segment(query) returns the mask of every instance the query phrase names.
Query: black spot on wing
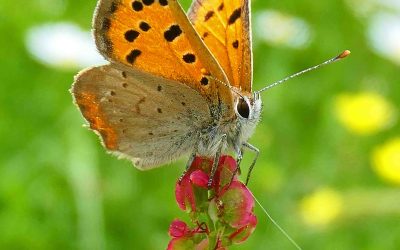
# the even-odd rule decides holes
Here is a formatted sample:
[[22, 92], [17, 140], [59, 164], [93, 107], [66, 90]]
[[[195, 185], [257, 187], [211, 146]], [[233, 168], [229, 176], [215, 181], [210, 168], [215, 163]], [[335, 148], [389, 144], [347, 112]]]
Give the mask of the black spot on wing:
[[143, 4], [147, 6], [148, 6], [154, 3], [154, 0], [143, 0]]
[[212, 17], [213, 17], [214, 13], [214, 11], [211, 11], [207, 12], [207, 13], [204, 18], [205, 23], [207, 21]]
[[223, 2], [219, 5], [218, 10], [218, 11], [222, 11], [224, 8], [224, 3]]
[[232, 25], [233, 24], [240, 18], [241, 14], [241, 8], [237, 8], [237, 9], [233, 11], [233, 12], [230, 16], [228, 21], [228, 25]]
[[167, 6], [168, 4], [168, 0], [159, 0], [160, 5], [163, 6]]
[[138, 1], [134, 1], [133, 3], [132, 1], [132, 6], [133, 10], [138, 12], [139, 11], [143, 10], [143, 5], [142, 3]]
[[170, 42], [174, 41], [176, 38], [182, 34], [182, 30], [181, 30], [180, 26], [175, 24], [175, 25], [170, 26], [170, 28], [166, 31], [164, 32], [164, 36], [167, 41]]
[[140, 29], [143, 31], [147, 32], [151, 27], [149, 24], [143, 21], [139, 24]]
[[194, 63], [196, 60], [196, 58], [194, 54], [188, 53], [183, 56], [183, 60], [187, 63]]
[[203, 77], [200, 82], [201, 84], [201, 85], [205, 86], [209, 84], [209, 81], [207, 77]]
[[131, 51], [126, 57], [127, 62], [131, 64], [133, 64], [137, 58], [138, 57], [140, 56], [142, 52], [140, 50], [136, 49], [135, 49]]
[[237, 49], [239, 46], [239, 41], [237, 40], [232, 43], [233, 48]]
[[127, 31], [126, 31], [124, 35], [126, 40], [129, 42], [133, 42], [140, 34], [138, 31], [134, 30], [129, 30]]

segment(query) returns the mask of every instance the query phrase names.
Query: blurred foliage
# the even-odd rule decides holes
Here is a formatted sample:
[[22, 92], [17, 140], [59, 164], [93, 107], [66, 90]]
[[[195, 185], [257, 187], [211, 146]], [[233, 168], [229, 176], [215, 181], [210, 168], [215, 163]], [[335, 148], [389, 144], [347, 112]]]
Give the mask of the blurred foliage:
[[[336, 119], [335, 98], [343, 93], [376, 92], [394, 107], [394, 112], [398, 114], [400, 102], [400, 81], [399, 66], [373, 52], [367, 38], [368, 20], [363, 17], [358, 17], [345, 1], [333, 1], [253, 0], [253, 16], [265, 9], [273, 9], [302, 19], [308, 23], [312, 32], [312, 38], [304, 49], [296, 49], [264, 43], [254, 33], [254, 88], [259, 89], [267, 84], [336, 54], [345, 48], [353, 51], [352, 55], [344, 61], [301, 77], [263, 94], [264, 107], [263, 118], [251, 142], [261, 149], [261, 155], [249, 185], [254, 194], [280, 224], [305, 249], [400, 249], [400, 187], [378, 176], [372, 168], [371, 154], [376, 147], [399, 135], [400, 124], [395, 121], [387, 128], [368, 136], [354, 134]], [[76, 23], [85, 30], [90, 30], [92, 16], [96, 1], [60, 0], [42, 0], [24, 1], [23, 6], [15, 1], [0, 0], [0, 123], [0, 249], [165, 249], [169, 238], [167, 234], [170, 221], [182, 214], [175, 203], [174, 185], [185, 164], [185, 159], [166, 167], [143, 173], [133, 168], [129, 162], [112, 157], [103, 150], [96, 135], [82, 127], [83, 119], [73, 104], [68, 90], [78, 70], [67, 70], [44, 65], [34, 59], [27, 50], [25, 44], [26, 33], [30, 27], [44, 23], [67, 21]], [[326, 186], [335, 191], [335, 202], [342, 204], [335, 218], [323, 226], [309, 225], [302, 217], [303, 200]], [[231, 249], [295, 249], [257, 207], [256, 211], [259, 221], [257, 229], [246, 243]], [[242, 164], [244, 173], [252, 158], [251, 153], [247, 153]], [[312, 203], [322, 202], [321, 207], [329, 206], [329, 197], [323, 197]], [[186, 9], [190, 4], [190, 0], [181, 1]]]

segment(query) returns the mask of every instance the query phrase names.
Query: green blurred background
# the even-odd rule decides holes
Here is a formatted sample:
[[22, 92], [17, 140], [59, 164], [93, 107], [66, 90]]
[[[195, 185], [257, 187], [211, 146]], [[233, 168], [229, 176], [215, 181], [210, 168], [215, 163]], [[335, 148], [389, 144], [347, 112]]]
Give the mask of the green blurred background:
[[[264, 108], [262, 120], [250, 142], [260, 148], [261, 154], [249, 186], [253, 193], [286, 231], [305, 249], [400, 249], [400, 155], [398, 114], [400, 102], [400, 6], [399, 0], [345, 0], [333, 1], [253, 0], [254, 66], [254, 88], [259, 89], [267, 84], [338, 54], [346, 48], [353, 52], [348, 59], [299, 78], [263, 94]], [[83, 127], [83, 119], [73, 103], [69, 91], [75, 74], [81, 69], [99, 60], [83, 46], [88, 43], [92, 16], [96, 1], [60, 0], [0, 1], [0, 249], [165, 249], [169, 241], [168, 226], [175, 217], [189, 219], [175, 204], [174, 185], [185, 164], [185, 159], [166, 167], [141, 173], [127, 161], [118, 159], [104, 152], [96, 135]], [[231, 249], [295, 249], [290, 243], [267, 218], [257, 205], [258, 227], [248, 241]], [[253, 155], [248, 152], [242, 165], [245, 173]], [[191, 0], [181, 0], [185, 9], [189, 7]], [[59, 23], [67, 23], [66, 32]], [[84, 33], [85, 39], [75, 40]]]

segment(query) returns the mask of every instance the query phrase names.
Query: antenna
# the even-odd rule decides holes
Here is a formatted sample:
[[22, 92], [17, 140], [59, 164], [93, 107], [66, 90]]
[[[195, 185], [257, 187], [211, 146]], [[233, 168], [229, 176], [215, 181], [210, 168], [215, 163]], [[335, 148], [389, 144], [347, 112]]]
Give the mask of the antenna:
[[227, 87], [233, 92], [240, 96], [243, 100], [244, 99], [243, 95], [240, 92], [230, 85], [210, 75], [211, 76], [207, 76], [214, 80], [223, 85]]
[[310, 71], [312, 71], [321, 67], [338, 61], [345, 58], [346, 57], [352, 53], [348, 50], [346, 50], [341, 53], [341, 54], [322, 63], [312, 67], [306, 69], [294, 74], [283, 79], [273, 83], [263, 88], [258, 91], [256, 91], [256, 93], [260, 93], [274, 87], [283, 83], [289, 80], [301, 75]]

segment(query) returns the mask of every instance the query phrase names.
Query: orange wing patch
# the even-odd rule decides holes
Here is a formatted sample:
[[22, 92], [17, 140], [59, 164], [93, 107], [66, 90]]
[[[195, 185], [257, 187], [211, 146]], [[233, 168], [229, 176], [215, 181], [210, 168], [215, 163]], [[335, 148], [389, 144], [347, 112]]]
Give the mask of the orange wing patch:
[[[176, 0], [100, 0], [94, 22], [97, 46], [102, 54], [109, 60], [127, 65], [155, 75], [179, 81], [197, 90], [203, 95], [207, 96], [209, 101], [215, 104], [222, 102], [228, 106], [233, 105], [232, 95], [229, 88], [217, 82], [214, 78], [227, 83], [226, 75], [212, 55], [204, 45]], [[227, 115], [231, 116], [234, 113], [228, 112]]]
[[[176, 79], [185, 82], [190, 82], [197, 78], [199, 83], [202, 77], [199, 69], [204, 67], [195, 54], [194, 49], [191, 45], [188, 40], [184, 38], [182, 27], [174, 21], [171, 11], [168, 11], [168, 5], [164, 6], [155, 2], [151, 4], [151, 8], [139, 1], [124, 1], [125, 3], [118, 6], [114, 14], [115, 19], [111, 21], [109, 28], [106, 34], [112, 44], [112, 51], [106, 51], [109, 55], [118, 61], [128, 65], [133, 65], [139, 69], [172, 79]], [[128, 4], [132, 2], [131, 6]]]
[[198, 0], [193, 2], [188, 15], [196, 30], [212, 53], [217, 59], [224, 70], [231, 84], [243, 91], [251, 92], [252, 78], [252, 62], [251, 39], [250, 14], [250, 2], [247, 0]]
[[110, 150], [117, 150], [117, 134], [110, 124], [107, 123], [107, 120], [100, 109], [100, 105], [94, 93], [86, 92], [75, 92], [76, 103], [78, 104], [81, 111], [84, 117], [86, 118], [90, 125], [90, 128], [98, 132], [99, 133], [106, 148]]

